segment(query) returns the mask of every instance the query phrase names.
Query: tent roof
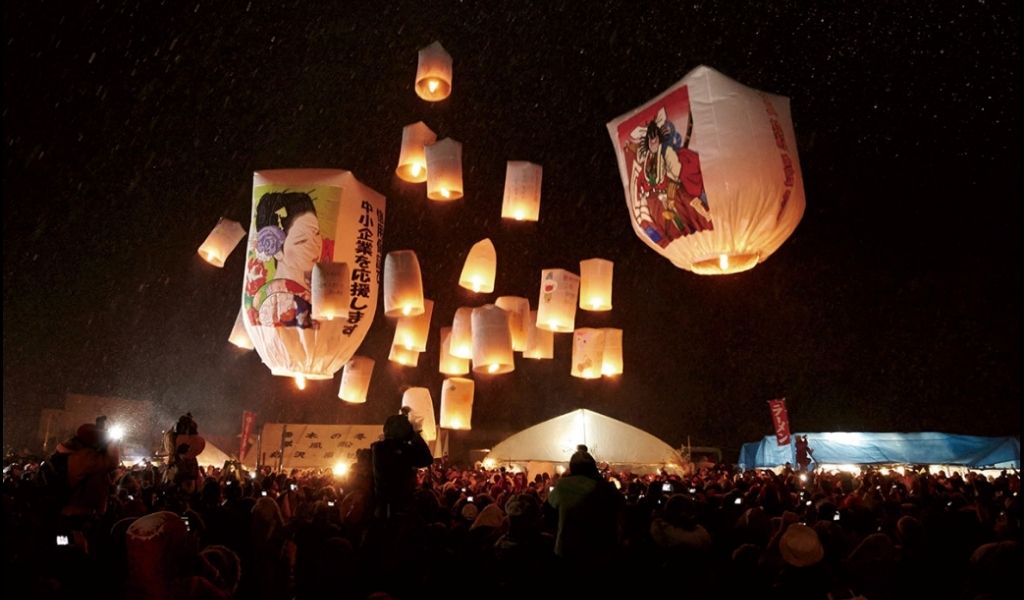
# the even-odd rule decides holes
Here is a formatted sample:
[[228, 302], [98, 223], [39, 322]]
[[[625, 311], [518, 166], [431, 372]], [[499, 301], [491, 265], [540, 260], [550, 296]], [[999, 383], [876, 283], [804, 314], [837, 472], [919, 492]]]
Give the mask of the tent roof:
[[[1010, 437], [987, 437], [931, 432], [904, 433], [836, 432], [819, 433], [799, 433], [794, 435], [807, 435], [814, 462], [828, 464], [928, 464], [961, 465], [975, 467], [1005, 467], [1020, 468], [1020, 444], [1018, 439]], [[740, 452], [739, 466], [744, 469], [773, 467], [788, 463], [795, 464], [795, 446], [778, 446], [774, 435], [768, 435], [762, 441], [744, 444]]]
[[487, 457], [500, 462], [524, 462], [531, 461], [554, 462], [568, 462], [579, 444], [585, 444], [597, 461], [625, 465], [658, 465], [671, 464], [680, 465], [684, 462], [676, 450], [653, 435], [620, 421], [586, 409], [579, 409], [530, 427], [515, 434], [493, 447]]
[[234, 460], [234, 458], [225, 453], [208, 439], [204, 438], [205, 446], [202, 453], [197, 456], [198, 463], [202, 466], [214, 466], [220, 468], [229, 460]]

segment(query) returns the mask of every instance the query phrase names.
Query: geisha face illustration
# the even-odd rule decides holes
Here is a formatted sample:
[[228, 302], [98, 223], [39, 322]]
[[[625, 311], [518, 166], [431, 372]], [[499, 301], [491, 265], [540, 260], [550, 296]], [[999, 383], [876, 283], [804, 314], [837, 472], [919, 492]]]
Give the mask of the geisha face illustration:
[[319, 220], [314, 212], [304, 212], [291, 221], [287, 230], [282, 252], [282, 256], [278, 261], [278, 276], [306, 283], [316, 261], [321, 255], [323, 242], [319, 227]]
[[315, 327], [310, 317], [311, 311], [309, 286], [312, 269], [322, 252], [323, 241], [313, 200], [308, 193], [284, 191], [264, 194], [259, 201], [256, 213], [256, 241], [250, 255], [247, 273], [246, 293], [252, 297], [249, 312], [251, 323], [258, 325], [280, 327]]

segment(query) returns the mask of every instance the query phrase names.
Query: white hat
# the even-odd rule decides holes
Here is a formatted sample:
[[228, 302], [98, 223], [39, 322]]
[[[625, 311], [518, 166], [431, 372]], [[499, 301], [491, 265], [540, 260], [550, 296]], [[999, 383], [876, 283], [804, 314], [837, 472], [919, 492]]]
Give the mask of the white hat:
[[811, 528], [803, 524], [796, 523], [789, 526], [780, 541], [779, 545], [782, 556], [785, 562], [796, 567], [804, 567], [813, 565], [821, 561], [824, 556], [824, 550], [816, 532]]

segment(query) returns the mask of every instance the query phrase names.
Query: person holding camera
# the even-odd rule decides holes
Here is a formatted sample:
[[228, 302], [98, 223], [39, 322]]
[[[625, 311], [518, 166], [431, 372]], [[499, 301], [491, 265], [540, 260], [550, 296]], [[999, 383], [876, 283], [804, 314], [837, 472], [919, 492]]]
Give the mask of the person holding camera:
[[110, 475], [120, 463], [120, 455], [117, 446], [111, 443], [104, 426], [106, 417], [101, 417], [96, 424], [91, 423], [83, 424], [78, 428], [74, 437], [58, 445], [55, 453], [50, 459], [56, 486], [60, 487], [59, 502], [62, 506], [61, 514], [67, 517], [92, 517], [105, 513], [109, 496]]
[[430, 466], [433, 461], [432, 453], [426, 443], [410, 422], [406, 412], [388, 418], [383, 427], [384, 439], [371, 444], [372, 466], [377, 517], [388, 518], [409, 512], [416, 486], [416, 470]]

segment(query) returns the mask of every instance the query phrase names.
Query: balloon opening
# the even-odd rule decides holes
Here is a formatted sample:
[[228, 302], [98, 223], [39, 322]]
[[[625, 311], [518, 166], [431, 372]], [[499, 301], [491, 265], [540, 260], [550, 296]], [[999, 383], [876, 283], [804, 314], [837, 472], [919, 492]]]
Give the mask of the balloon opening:
[[693, 262], [690, 266], [690, 270], [697, 274], [708, 275], [717, 275], [743, 272], [753, 268], [759, 263], [760, 255], [756, 253], [719, 253], [714, 256]]

